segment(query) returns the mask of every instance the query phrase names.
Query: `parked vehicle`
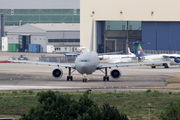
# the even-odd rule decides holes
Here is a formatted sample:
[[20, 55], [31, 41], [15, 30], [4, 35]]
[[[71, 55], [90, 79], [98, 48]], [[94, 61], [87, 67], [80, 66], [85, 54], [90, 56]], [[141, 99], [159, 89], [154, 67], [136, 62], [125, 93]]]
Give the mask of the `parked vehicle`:
[[21, 56], [17, 59], [20, 60], [28, 60], [28, 58], [24, 55], [19, 55]]

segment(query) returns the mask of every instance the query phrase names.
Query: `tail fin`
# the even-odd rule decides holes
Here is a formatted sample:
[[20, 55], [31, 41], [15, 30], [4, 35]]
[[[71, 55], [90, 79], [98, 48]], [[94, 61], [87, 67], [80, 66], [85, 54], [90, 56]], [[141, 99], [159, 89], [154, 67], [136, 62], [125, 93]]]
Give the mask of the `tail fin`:
[[86, 53], [91, 51], [86, 47], [81, 47], [78, 49], [80, 53]]
[[132, 54], [129, 47], [128, 48], [128, 54]]
[[139, 42], [133, 42], [134, 52], [136, 56], [137, 57], [141, 57], [145, 56], [145, 54], [142, 49], [142, 48]]
[[92, 20], [92, 29], [91, 38], [91, 42], [90, 51], [93, 51], [93, 39], [94, 27], [94, 20]]

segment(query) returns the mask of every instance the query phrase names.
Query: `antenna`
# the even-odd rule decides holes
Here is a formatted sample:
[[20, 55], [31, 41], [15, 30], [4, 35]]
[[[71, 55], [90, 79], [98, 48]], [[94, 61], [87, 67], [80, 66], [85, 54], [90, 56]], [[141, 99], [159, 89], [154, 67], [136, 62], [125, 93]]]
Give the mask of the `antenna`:
[[90, 51], [93, 51], [93, 39], [94, 27], [94, 20], [92, 20], [92, 29], [91, 38], [91, 42]]

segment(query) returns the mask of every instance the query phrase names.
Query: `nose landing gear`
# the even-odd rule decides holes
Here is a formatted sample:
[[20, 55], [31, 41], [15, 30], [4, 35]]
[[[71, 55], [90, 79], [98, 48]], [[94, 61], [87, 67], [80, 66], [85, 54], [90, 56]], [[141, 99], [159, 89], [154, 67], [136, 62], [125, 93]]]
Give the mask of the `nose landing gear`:
[[83, 82], [87, 82], [87, 75], [85, 74], [83, 74]]

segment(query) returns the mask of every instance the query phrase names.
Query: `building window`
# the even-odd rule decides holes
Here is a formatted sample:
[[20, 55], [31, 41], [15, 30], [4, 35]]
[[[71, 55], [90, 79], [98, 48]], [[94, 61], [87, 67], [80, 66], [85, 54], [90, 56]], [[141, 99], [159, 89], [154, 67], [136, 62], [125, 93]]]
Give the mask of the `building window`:
[[59, 42], [63, 43], [66, 42], [64, 43], [75, 42], [80, 42], [80, 39], [48, 39], [48, 43], [51, 43], [56, 42], [54, 43], [58, 42], [59, 44]]
[[132, 25], [130, 25], [129, 28], [129, 30], [132, 30]]
[[108, 25], [107, 28], [107, 30], [110, 30], [110, 25]]
[[122, 25], [122, 30], [125, 30], [125, 25]]

